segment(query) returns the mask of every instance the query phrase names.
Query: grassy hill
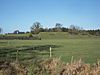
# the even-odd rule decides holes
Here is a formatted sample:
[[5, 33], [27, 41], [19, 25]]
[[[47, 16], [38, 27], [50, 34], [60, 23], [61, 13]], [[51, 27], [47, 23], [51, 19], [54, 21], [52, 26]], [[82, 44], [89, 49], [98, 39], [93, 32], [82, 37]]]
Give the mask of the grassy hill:
[[[88, 38], [100, 38], [100, 36], [96, 36], [88, 34], [89, 35], [84, 35], [80, 34], [76, 35], [72, 35], [67, 32], [41, 32], [37, 35], [40, 37], [42, 38], [40, 39], [75, 39]], [[29, 36], [29, 33], [25, 34], [8, 34], [4, 36]], [[2, 36], [1, 34], [0, 36]]]
[[40, 39], [75, 39], [88, 38], [100, 38], [99, 36], [87, 35], [82, 35], [80, 34], [76, 35], [72, 35], [67, 32], [42, 32], [38, 35], [42, 38]]
[[[42, 32], [38, 35], [40, 36], [42, 40], [0, 40], [0, 59], [4, 58], [9, 59], [13, 58], [14, 60], [16, 57], [16, 53], [18, 49], [19, 51], [19, 59], [22, 60], [29, 60], [39, 56], [39, 57], [48, 58], [49, 56], [49, 48], [51, 45], [52, 49], [52, 53], [53, 57], [61, 57], [61, 60], [66, 61], [70, 61], [70, 60], [72, 56], [77, 59], [83, 58], [82, 59], [86, 62], [92, 63], [94, 62], [98, 59], [100, 58], [100, 37], [96, 36], [88, 35], [70, 35], [69, 33], [65, 32]], [[9, 36], [29, 36], [29, 34], [8, 34], [10, 35], [6, 35]]]
[[76, 59], [80, 59], [81, 58], [86, 62], [92, 63], [96, 61], [96, 60], [100, 58], [100, 38], [96, 39], [89, 38], [87, 39], [63, 39], [61, 40], [57, 39], [53, 39], [37, 40], [0, 40], [0, 59], [6, 58], [7, 59], [16, 59], [16, 53], [18, 49], [19, 51], [19, 56], [18, 54], [19, 60], [24, 60], [22, 61], [27, 60], [34, 59], [34, 57], [38, 57], [39, 55], [39, 57], [48, 58], [49, 56], [49, 48], [51, 45], [52, 49], [52, 57], [61, 57], [61, 60], [66, 61], [70, 61], [70, 60], [72, 56]]

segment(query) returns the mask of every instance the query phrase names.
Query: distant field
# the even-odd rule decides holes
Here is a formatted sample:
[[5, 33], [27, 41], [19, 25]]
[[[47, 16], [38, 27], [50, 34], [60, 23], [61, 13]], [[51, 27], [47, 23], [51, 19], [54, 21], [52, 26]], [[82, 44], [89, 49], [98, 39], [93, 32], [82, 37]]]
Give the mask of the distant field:
[[[37, 35], [40, 37], [42, 38], [40, 39], [80, 39], [93, 38], [100, 38], [100, 36], [96, 36], [88, 34], [89, 35], [82, 35], [80, 34], [76, 35], [72, 35], [67, 32], [41, 32]], [[4, 36], [29, 36], [29, 33], [25, 34], [8, 34]], [[2, 36], [1, 34], [0, 36]]]
[[38, 35], [42, 38], [40, 39], [84, 39], [88, 38], [86, 39], [91, 38], [100, 38], [100, 36], [94, 36], [89, 34], [87, 35], [82, 35], [80, 34], [76, 35], [72, 35], [67, 32], [42, 32]]
[[[69, 38], [63, 39], [59, 39], [63, 37], [62, 36], [60, 37], [54, 33], [53, 34], [49, 34], [45, 34], [45, 38], [41, 33], [42, 37], [41, 35], [42, 39], [44, 37], [45, 39], [39, 40], [0, 40], [0, 59], [16, 59], [16, 54], [18, 49], [19, 50], [18, 57], [18, 59], [23, 60], [30, 60], [35, 58], [39, 56], [39, 57], [48, 58], [49, 58], [49, 48], [51, 45], [52, 49], [52, 53], [53, 53], [52, 57], [61, 57], [61, 60], [66, 61], [70, 61], [70, 60], [72, 56], [76, 59], [82, 58], [85, 62], [93, 63], [94, 62], [98, 59], [100, 58], [100, 38], [94, 38], [80, 39], [82, 38], [76, 39], [67, 39]], [[49, 37], [48, 37], [50, 35], [56, 35], [54, 37], [55, 37], [58, 39], [50, 39], [51, 38]], [[50, 38], [48, 39], [46, 39], [46, 36], [46, 35], [48, 35], [47, 37]], [[64, 32], [62, 35], [65, 34]], [[58, 36], [59, 38], [57, 38]], [[67, 38], [67, 35], [66, 36]], [[52, 36], [51, 37], [53, 38]]]
[[5, 36], [28, 36], [30, 34], [26, 33], [28, 34], [8, 34]]

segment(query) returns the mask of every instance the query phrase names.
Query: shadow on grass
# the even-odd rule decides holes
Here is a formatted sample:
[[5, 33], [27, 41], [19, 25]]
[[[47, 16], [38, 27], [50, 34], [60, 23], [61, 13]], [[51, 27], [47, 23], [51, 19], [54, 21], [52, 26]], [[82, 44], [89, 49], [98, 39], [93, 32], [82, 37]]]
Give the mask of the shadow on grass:
[[19, 59], [23, 60], [27, 60], [37, 58], [39, 56], [45, 56], [49, 55], [49, 50], [51, 46], [52, 50], [54, 48], [58, 48], [62, 46], [56, 45], [39, 45], [35, 46], [28, 46], [14, 47], [6, 47], [0, 48], [0, 59], [3, 59], [1, 58], [9, 60], [10, 59], [11, 60], [15, 60], [16, 58], [17, 52], [18, 50], [18, 53]]

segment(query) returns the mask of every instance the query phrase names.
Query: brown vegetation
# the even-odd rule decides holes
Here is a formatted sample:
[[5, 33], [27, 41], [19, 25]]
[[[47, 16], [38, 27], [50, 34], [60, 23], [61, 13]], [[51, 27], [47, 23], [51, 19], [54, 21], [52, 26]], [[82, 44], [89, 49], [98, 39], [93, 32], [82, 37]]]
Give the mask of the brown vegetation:
[[27, 69], [21, 64], [14, 62], [13, 63], [1, 61], [0, 64], [0, 75], [27, 75]]
[[[31, 72], [28, 68], [26, 69], [22, 64], [16, 63], [12, 62], [14, 63], [2, 62], [0, 62], [0, 75], [29, 75], [27, 74], [32, 75], [100, 75], [100, 61], [99, 61], [93, 65], [87, 64], [81, 61], [81, 59], [78, 61], [71, 61], [71, 63], [65, 63], [60, 61], [62, 60], [55, 58], [49, 58], [51, 59], [39, 60], [34, 63], [34, 66], [30, 66], [31, 68]], [[30, 72], [32, 73], [29, 73]]]
[[33, 73], [35, 73], [32, 75], [100, 75], [100, 62], [99, 61], [95, 64], [91, 66], [90, 64], [87, 64], [81, 61], [82, 60], [76, 61], [74, 61], [70, 63], [64, 63], [62, 62], [58, 59], [53, 58], [53, 59], [44, 60], [40, 62], [39, 61], [36, 70], [35, 68]]

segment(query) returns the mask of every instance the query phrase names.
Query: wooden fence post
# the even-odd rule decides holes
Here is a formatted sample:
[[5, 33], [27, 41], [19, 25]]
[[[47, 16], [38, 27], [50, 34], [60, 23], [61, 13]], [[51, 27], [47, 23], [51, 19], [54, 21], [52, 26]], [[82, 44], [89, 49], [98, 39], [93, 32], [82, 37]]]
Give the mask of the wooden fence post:
[[52, 50], [50, 46], [50, 57], [52, 57], [52, 55], [51, 50]]
[[16, 62], [18, 62], [19, 58], [19, 50], [17, 50], [16, 55]]

